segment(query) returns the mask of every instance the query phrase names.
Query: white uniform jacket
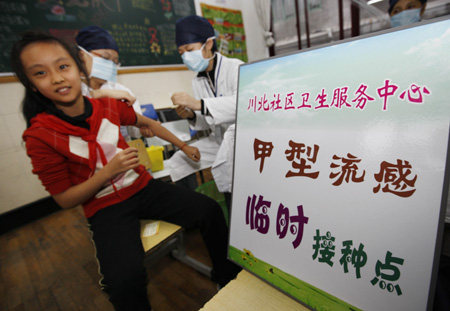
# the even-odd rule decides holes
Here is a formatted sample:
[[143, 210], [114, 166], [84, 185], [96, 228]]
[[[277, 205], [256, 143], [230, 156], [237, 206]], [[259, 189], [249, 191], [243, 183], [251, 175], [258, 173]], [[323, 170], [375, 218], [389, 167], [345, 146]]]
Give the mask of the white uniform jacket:
[[[228, 169], [222, 170], [225, 159], [230, 159], [229, 153], [233, 154], [233, 144], [226, 144], [227, 146], [231, 145], [231, 149], [225, 145], [219, 149], [225, 134], [230, 125], [235, 123], [236, 113], [236, 107], [239, 65], [243, 63], [241, 60], [228, 58], [216, 52], [217, 61], [216, 61], [214, 89], [211, 88], [208, 78], [204, 76], [196, 77], [192, 82], [193, 91], [195, 99], [202, 99], [208, 112], [208, 115], [202, 115], [200, 111], [196, 111], [196, 120], [190, 126], [195, 130], [201, 130], [210, 129], [211, 133], [209, 137], [205, 138], [191, 144], [199, 148], [201, 155], [201, 160], [197, 163], [190, 160], [183, 153], [179, 151], [174, 154], [169, 162], [172, 180], [176, 181], [205, 168], [212, 167], [213, 176], [221, 192], [230, 191], [231, 187], [231, 171]], [[219, 187], [219, 185], [229, 183], [229, 187]]]

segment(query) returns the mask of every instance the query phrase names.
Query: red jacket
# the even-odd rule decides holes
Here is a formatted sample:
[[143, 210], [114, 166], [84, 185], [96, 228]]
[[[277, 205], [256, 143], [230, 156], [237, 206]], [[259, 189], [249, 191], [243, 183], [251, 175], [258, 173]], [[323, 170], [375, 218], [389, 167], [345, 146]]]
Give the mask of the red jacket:
[[[85, 120], [90, 126], [90, 130], [72, 125], [53, 115], [42, 112], [31, 120], [31, 126], [23, 133], [23, 138], [26, 143], [27, 153], [31, 159], [33, 168], [33, 173], [37, 175], [48, 192], [52, 195], [58, 194], [77, 184], [84, 182], [99, 170], [121, 150], [128, 148], [128, 145], [120, 133], [120, 125], [135, 125], [136, 117], [134, 110], [122, 102], [113, 99], [105, 98], [103, 99], [89, 99], [92, 105], [92, 115]], [[147, 185], [152, 178], [142, 165], [120, 175], [106, 184], [96, 195], [83, 204], [86, 217], [91, 217], [99, 210], [107, 206], [126, 200]]]

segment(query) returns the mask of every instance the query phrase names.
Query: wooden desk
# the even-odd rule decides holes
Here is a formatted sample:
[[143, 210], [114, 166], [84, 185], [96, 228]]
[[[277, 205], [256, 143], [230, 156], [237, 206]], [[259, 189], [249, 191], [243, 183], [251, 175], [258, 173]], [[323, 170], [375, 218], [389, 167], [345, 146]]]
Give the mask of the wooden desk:
[[276, 310], [289, 311], [306, 311], [311, 310], [282, 293], [258, 278], [245, 270], [241, 270], [236, 279], [232, 281], [215, 295], [200, 311], [225, 311], [234, 310], [257, 311], [272, 311]]
[[191, 267], [208, 277], [211, 277], [211, 268], [191, 257], [187, 255], [184, 243], [184, 229], [177, 225], [168, 222], [160, 221], [159, 232], [154, 235], [146, 237], [143, 236], [145, 225], [155, 221], [151, 220], [141, 220], [141, 239], [146, 256], [146, 261], [148, 264], [152, 264], [168, 254], [171, 253], [175, 258]]
[[159, 247], [163, 245], [168, 241], [173, 238], [183, 233], [183, 228], [177, 225], [162, 221], [160, 221], [159, 231], [156, 235], [145, 237], [143, 236], [145, 224], [154, 222], [150, 220], [141, 220], [141, 238], [145, 253], [149, 255], [157, 251]]

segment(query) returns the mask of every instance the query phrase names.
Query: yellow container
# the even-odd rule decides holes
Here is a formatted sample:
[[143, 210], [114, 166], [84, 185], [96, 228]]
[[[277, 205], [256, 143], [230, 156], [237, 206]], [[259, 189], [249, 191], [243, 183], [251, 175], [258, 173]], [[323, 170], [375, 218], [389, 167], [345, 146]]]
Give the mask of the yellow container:
[[146, 148], [149, 157], [152, 165], [151, 167], [151, 171], [154, 172], [159, 171], [164, 169], [163, 157], [163, 153], [164, 147], [162, 146], [155, 146], [151, 146]]

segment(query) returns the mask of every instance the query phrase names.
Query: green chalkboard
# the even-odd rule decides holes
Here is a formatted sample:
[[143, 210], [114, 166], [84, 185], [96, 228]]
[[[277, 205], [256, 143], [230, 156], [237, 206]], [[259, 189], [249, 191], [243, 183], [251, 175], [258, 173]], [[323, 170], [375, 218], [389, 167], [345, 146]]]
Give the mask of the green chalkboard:
[[75, 44], [75, 36], [81, 28], [91, 25], [97, 25], [111, 32], [119, 47], [121, 66], [135, 66], [181, 64], [181, 59], [177, 52], [175, 41], [175, 23], [178, 18], [195, 14], [194, 0], [26, 0], [0, 1], [0, 73], [10, 72], [10, 51], [14, 42], [18, 40], [20, 33], [31, 29], [40, 30], [45, 30], [58, 37], [65, 39], [71, 44]]

